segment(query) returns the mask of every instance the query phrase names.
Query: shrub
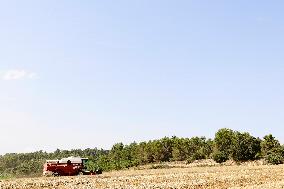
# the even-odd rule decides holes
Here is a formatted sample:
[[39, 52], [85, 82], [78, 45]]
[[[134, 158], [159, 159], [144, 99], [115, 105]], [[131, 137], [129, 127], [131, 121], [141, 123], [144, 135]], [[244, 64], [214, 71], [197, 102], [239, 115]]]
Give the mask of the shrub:
[[214, 144], [215, 142], [215, 147], [220, 151], [224, 151], [230, 153], [232, 145], [233, 140], [235, 136], [235, 134], [233, 130], [225, 128], [218, 130], [215, 135]]
[[213, 157], [214, 161], [216, 161], [218, 163], [222, 163], [228, 160], [229, 158], [227, 154], [223, 152], [219, 151], [217, 151], [213, 153]]
[[261, 151], [263, 156], [265, 157], [269, 154], [273, 152], [274, 152], [278, 151], [281, 147], [280, 142], [274, 137], [270, 134], [268, 135], [266, 135], [261, 143]]
[[261, 148], [260, 143], [261, 143], [260, 139], [258, 139], [252, 136], [248, 133], [245, 133], [235, 132], [235, 136], [233, 140], [232, 147], [232, 153], [231, 155], [233, 159], [234, 160], [238, 162], [239, 161], [244, 161], [253, 160], [257, 158], [257, 153], [258, 155], [261, 151]]
[[271, 164], [275, 165], [282, 164], [283, 162], [283, 158], [281, 154], [279, 153], [273, 153], [275, 152], [268, 154], [265, 158], [266, 161]]
[[192, 154], [192, 156], [190, 156], [187, 160], [187, 164], [193, 163], [195, 160], [199, 160], [204, 159], [206, 158], [204, 154], [203, 154], [199, 151], [195, 152], [197, 153]]

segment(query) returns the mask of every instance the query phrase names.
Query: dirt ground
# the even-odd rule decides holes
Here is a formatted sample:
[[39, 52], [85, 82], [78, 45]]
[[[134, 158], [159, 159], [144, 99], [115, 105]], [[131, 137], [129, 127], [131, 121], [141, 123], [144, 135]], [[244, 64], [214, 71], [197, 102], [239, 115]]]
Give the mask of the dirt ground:
[[33, 178], [11, 179], [0, 181], [0, 189], [7, 189], [25, 188], [34, 189], [50, 189], [54, 188], [63, 189], [70, 189], [74, 188], [85, 189], [93, 188], [104, 189], [172, 189], [199, 188], [255, 188], [259, 189], [274, 188], [284, 188], [284, 165], [273, 166], [271, 165], [229, 165], [218, 166], [214, 165], [210, 166], [202, 166], [184, 166], [161, 169], [130, 170], [118, 171], [103, 173], [102, 175], [92, 176], [59, 177], [45, 177]]

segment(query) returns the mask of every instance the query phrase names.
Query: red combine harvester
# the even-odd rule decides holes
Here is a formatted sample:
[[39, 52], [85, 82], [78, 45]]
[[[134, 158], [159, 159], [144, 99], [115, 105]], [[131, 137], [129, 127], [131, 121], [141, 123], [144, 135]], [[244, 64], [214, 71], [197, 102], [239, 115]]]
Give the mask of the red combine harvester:
[[91, 175], [100, 174], [103, 172], [100, 170], [92, 171], [88, 171], [86, 167], [86, 164], [88, 160], [88, 158], [72, 157], [68, 157], [70, 158], [64, 158], [60, 160], [47, 160], [45, 164], [44, 163], [43, 174], [45, 176], [66, 176], [85, 175]]

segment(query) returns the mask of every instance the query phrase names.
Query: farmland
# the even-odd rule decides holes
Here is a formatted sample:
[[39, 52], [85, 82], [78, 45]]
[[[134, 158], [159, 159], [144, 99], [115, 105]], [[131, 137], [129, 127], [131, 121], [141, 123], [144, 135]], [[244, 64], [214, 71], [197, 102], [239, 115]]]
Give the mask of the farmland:
[[0, 181], [0, 189], [17, 188], [47, 189], [56, 188], [62, 189], [79, 188], [94, 188], [103, 189], [107, 188], [138, 189], [166, 189], [201, 188], [280, 188], [284, 188], [284, 165], [264, 165], [261, 163], [251, 163], [239, 165], [217, 165], [210, 161], [205, 164], [193, 164], [191, 165], [179, 164], [156, 167], [145, 167], [140, 170], [131, 169], [118, 171], [106, 172], [101, 175], [93, 176], [58, 177], [43, 177], [29, 178], [9, 179]]

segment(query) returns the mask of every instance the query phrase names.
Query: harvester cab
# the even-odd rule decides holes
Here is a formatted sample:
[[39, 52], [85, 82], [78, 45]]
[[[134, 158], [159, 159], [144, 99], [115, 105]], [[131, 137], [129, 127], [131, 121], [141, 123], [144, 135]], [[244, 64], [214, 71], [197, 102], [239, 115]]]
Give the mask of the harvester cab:
[[86, 169], [87, 168], [88, 158], [84, 158], [80, 159], [82, 160], [83, 167]]

